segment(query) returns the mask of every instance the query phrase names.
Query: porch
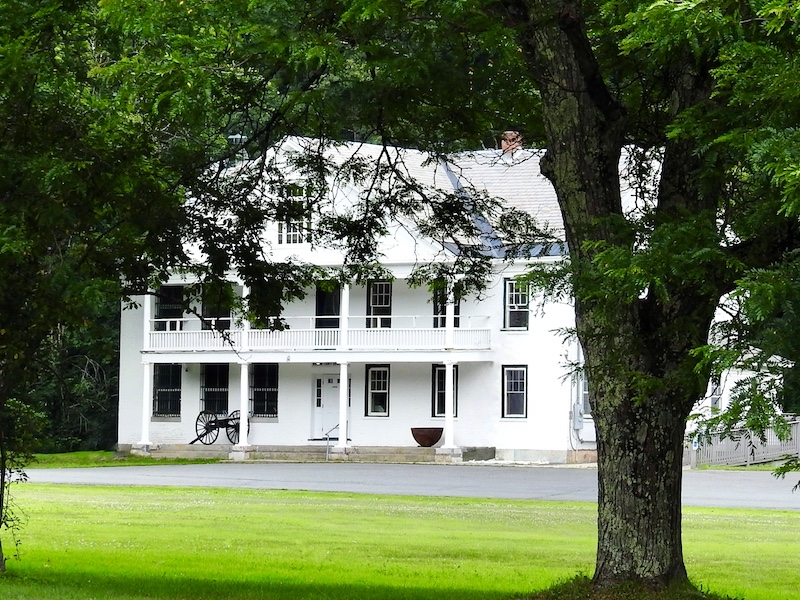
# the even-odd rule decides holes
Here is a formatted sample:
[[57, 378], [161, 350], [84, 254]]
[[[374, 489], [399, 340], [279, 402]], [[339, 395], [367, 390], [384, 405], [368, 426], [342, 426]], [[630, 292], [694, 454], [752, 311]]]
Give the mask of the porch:
[[[431, 315], [392, 316], [389, 325], [367, 327], [370, 317], [363, 316], [335, 317], [337, 318], [309, 316], [288, 317], [284, 320], [283, 329], [254, 329], [247, 322], [231, 324], [229, 319], [224, 324], [204, 322], [198, 318], [162, 319], [150, 319], [143, 351], [149, 352], [185, 352], [224, 351], [247, 352], [291, 352], [335, 350], [362, 351], [406, 351], [451, 349], [456, 350], [491, 350], [491, 335], [488, 316], [461, 317], [458, 327], [433, 327]], [[330, 325], [333, 320], [335, 327], [319, 325]]]

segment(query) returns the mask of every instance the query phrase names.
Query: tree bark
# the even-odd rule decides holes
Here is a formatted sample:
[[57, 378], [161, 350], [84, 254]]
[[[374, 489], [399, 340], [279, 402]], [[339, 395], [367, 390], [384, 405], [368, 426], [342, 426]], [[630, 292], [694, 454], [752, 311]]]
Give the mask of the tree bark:
[[630, 580], [640, 581], [655, 588], [687, 578], [682, 551], [681, 524], [681, 487], [683, 444], [686, 414], [675, 407], [685, 405], [685, 398], [651, 397], [639, 402], [624, 398], [626, 385], [606, 400], [608, 408], [595, 411], [598, 445], [598, 538], [595, 583], [603, 585]]
[[[576, 330], [583, 347], [592, 388], [597, 439], [599, 480], [597, 561], [594, 581], [598, 586], [633, 580], [657, 587], [687, 579], [681, 541], [681, 478], [685, 422], [695, 402], [704, 394], [707, 377], [699, 368], [690, 351], [705, 344], [721, 288], [709, 273], [710, 285], [697, 287], [697, 279], [677, 277], [660, 283], [666, 294], [646, 289], [631, 298], [609, 285], [597, 260], [600, 251], [614, 246], [632, 255], [635, 242], [634, 228], [625, 218], [621, 200], [619, 164], [626, 133], [626, 109], [608, 89], [588, 35], [577, 0], [522, 0], [504, 3], [506, 19], [517, 32], [520, 47], [540, 91], [547, 144], [541, 171], [554, 185], [562, 213], [572, 269], [576, 308]], [[668, 226], [688, 222], [714, 228], [713, 203], [706, 207], [693, 179], [698, 160], [688, 143], [663, 140], [665, 150], [655, 223]], [[708, 99], [711, 81], [702, 70], [681, 63], [682, 70], [674, 77], [675, 111]]]

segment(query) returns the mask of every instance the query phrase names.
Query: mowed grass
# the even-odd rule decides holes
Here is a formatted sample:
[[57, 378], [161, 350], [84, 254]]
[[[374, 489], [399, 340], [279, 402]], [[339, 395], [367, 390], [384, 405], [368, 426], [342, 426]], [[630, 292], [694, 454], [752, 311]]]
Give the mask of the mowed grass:
[[29, 466], [31, 468], [66, 468], [120, 466], [139, 466], [173, 464], [204, 464], [221, 462], [221, 459], [212, 458], [192, 459], [158, 458], [136, 456], [110, 451], [80, 451], [76, 452], [49, 454], [35, 454]]
[[[139, 599], [405, 599], [470, 600], [520, 597], [580, 573], [591, 575], [596, 541], [595, 508], [593, 504], [355, 495], [259, 490], [64, 486], [24, 484], [15, 487], [17, 501], [30, 517], [23, 534], [22, 561], [8, 561], [9, 572], [0, 578], [0, 597], [4, 600]], [[684, 520], [685, 555], [694, 583], [714, 592], [754, 600], [800, 599], [800, 512], [687, 509]]]

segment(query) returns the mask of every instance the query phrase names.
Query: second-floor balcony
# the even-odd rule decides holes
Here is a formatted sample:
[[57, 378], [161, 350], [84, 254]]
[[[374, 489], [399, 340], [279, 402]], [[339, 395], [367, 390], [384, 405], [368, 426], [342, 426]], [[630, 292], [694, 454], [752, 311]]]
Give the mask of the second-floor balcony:
[[350, 316], [346, 317], [332, 316], [292, 316], [283, 318], [284, 329], [260, 329], [228, 319], [204, 322], [195, 317], [151, 320], [144, 349], [152, 352], [211, 351], [285, 352], [298, 351], [403, 351], [451, 349], [456, 350], [487, 350], [491, 348], [489, 318], [485, 316], [457, 316], [454, 321], [457, 325], [449, 329], [444, 326], [444, 317], [422, 316]]

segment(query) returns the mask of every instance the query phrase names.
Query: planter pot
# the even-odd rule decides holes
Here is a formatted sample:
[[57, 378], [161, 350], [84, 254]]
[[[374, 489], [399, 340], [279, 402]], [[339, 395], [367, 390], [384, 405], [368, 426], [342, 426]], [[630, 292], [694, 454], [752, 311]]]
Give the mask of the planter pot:
[[411, 428], [411, 432], [413, 437], [418, 444], [423, 447], [433, 447], [440, 439], [444, 429], [440, 427], [428, 427], [426, 428]]

